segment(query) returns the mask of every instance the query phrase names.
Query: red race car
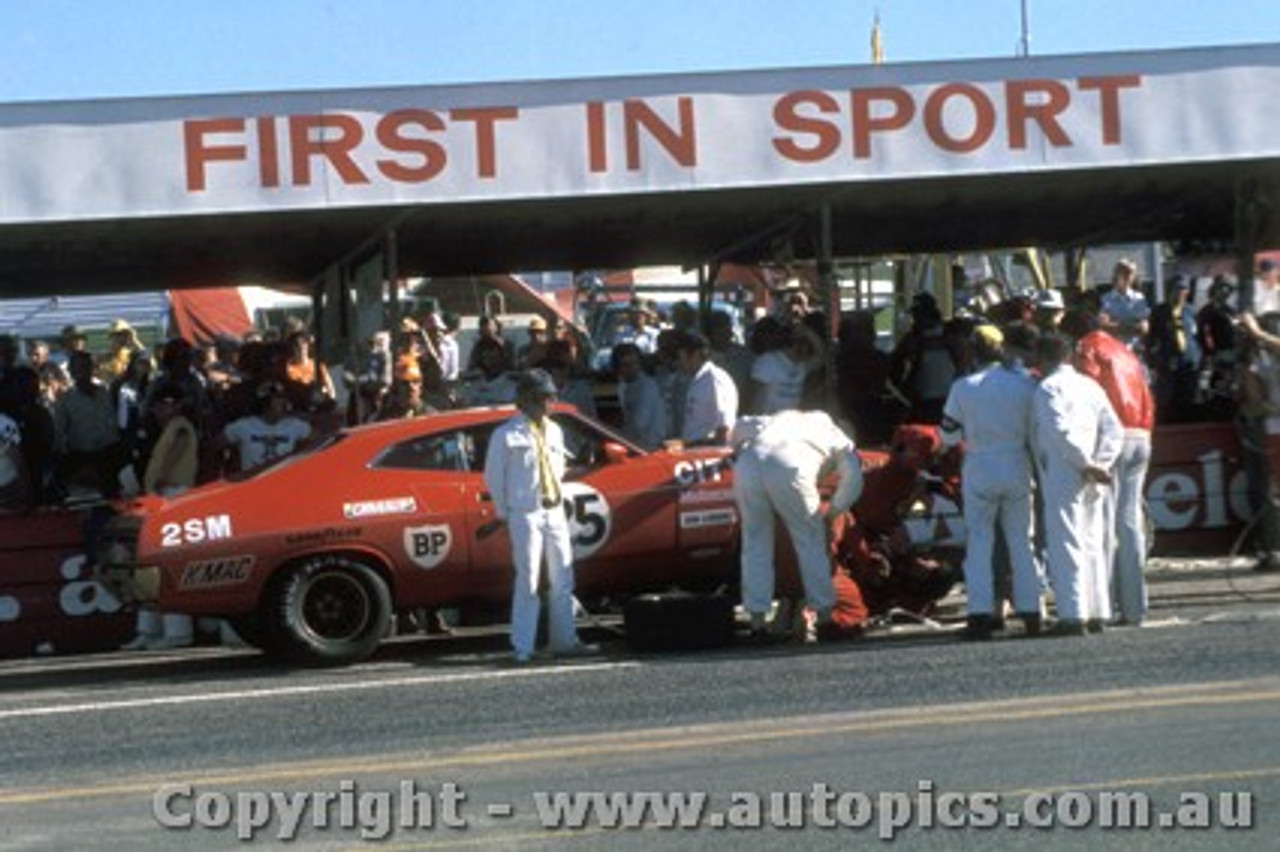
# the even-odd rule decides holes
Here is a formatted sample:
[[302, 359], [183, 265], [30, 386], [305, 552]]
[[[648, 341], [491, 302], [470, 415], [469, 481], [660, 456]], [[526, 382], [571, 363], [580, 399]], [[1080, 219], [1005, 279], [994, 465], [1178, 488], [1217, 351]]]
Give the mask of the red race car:
[[[147, 497], [136, 501], [106, 526], [99, 551], [101, 575], [135, 601], [156, 603], [162, 611], [227, 618], [246, 640], [270, 653], [311, 662], [345, 663], [369, 656], [381, 641], [392, 613], [421, 607], [464, 606], [475, 602], [508, 606], [513, 571], [508, 536], [498, 528], [482, 476], [487, 443], [494, 428], [515, 413], [508, 407], [472, 409], [342, 430], [316, 446], [238, 480], [211, 483], [170, 499]], [[672, 588], [707, 589], [737, 580], [737, 521], [725, 448], [704, 448], [646, 453], [570, 406], [558, 405], [551, 414], [563, 428], [572, 460], [563, 493], [574, 539], [576, 587], [580, 597], [621, 596]]]

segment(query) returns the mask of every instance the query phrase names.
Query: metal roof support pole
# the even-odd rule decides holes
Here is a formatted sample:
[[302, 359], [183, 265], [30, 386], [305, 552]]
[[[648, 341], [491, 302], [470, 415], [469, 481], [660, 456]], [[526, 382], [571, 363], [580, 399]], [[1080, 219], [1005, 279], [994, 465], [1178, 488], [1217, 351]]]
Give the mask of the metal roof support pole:
[[718, 275], [720, 264], [716, 261], [710, 267], [700, 264], [697, 271], [698, 277], [698, 322], [700, 330], [705, 334], [709, 331], [712, 296]]
[[[1240, 311], [1254, 312], [1255, 272], [1255, 258], [1266, 215], [1266, 200], [1255, 180], [1238, 180], [1235, 187], [1234, 224], [1237, 276], [1237, 304]], [[1276, 485], [1267, 464], [1249, 464], [1250, 458], [1266, 450], [1263, 446], [1245, 456], [1245, 467], [1252, 508], [1260, 522], [1256, 524], [1257, 549], [1261, 552], [1273, 552], [1280, 547], [1280, 541], [1275, 540], [1275, 507], [1271, 498], [1252, 499], [1252, 495], [1273, 495]], [[1237, 419], [1242, 443], [1247, 447], [1262, 439], [1265, 430], [1256, 426], [1258, 419], [1245, 417]], [[1243, 364], [1248, 351], [1245, 334], [1237, 334], [1237, 356]]]
[[833, 225], [831, 204], [825, 201], [820, 208], [819, 233], [819, 255], [817, 263], [819, 293], [818, 300], [827, 316], [827, 325], [823, 337], [826, 343], [825, 355], [824, 410], [836, 413], [837, 388], [836, 357], [836, 337], [840, 316], [840, 302], [833, 255]]
[[1255, 257], [1260, 247], [1260, 241], [1269, 224], [1268, 220], [1273, 211], [1272, 201], [1258, 181], [1250, 179], [1237, 182], [1235, 194], [1235, 239], [1237, 254], [1237, 292], [1238, 304], [1241, 310], [1251, 310], [1254, 293]]
[[384, 234], [383, 241], [383, 274], [385, 291], [388, 304], [387, 312], [389, 328], [394, 332], [398, 331], [400, 320], [399, 277], [398, 256], [398, 234], [394, 227], [388, 227]]
[[[324, 292], [326, 279], [323, 275], [312, 280], [311, 288], [311, 308], [312, 314], [311, 327], [311, 335], [313, 339], [311, 350], [311, 356], [314, 361], [319, 361], [327, 343], [324, 332]], [[312, 392], [316, 391], [320, 386], [320, 370], [316, 369], [313, 377]]]

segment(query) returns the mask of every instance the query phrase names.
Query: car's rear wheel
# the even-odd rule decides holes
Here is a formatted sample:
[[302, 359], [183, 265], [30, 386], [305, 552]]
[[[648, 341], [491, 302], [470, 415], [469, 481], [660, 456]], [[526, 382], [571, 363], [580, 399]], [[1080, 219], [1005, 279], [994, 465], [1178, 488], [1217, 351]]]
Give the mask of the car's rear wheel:
[[392, 612], [391, 597], [386, 583], [377, 572], [364, 563], [345, 557], [332, 555], [316, 557], [293, 568], [280, 585], [274, 607], [275, 623], [269, 633], [280, 640], [275, 650], [294, 660], [317, 664], [348, 664], [365, 658], [373, 653], [387, 631]]

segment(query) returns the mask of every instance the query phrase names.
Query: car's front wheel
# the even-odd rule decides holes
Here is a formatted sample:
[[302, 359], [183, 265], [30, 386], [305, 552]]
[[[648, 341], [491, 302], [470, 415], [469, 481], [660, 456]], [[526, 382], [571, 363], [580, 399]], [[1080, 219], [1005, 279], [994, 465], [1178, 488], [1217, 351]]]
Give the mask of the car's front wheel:
[[275, 634], [280, 640], [276, 650], [297, 661], [320, 664], [347, 664], [366, 658], [374, 652], [386, 632], [392, 610], [391, 597], [386, 583], [377, 572], [364, 563], [346, 557], [330, 555], [313, 558], [293, 568], [280, 585], [274, 602]]

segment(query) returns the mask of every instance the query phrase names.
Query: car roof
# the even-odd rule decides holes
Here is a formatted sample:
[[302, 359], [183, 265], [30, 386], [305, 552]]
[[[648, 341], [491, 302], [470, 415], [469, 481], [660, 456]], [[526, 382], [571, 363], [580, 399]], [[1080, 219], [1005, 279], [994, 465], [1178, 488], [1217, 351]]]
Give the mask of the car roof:
[[[438, 412], [415, 417], [365, 424], [340, 430], [347, 436], [349, 442], [364, 443], [368, 441], [381, 443], [421, 434], [425, 431], [432, 432], [466, 428], [489, 423], [498, 424], [516, 415], [519, 410], [512, 404], [506, 405], [482, 406]], [[550, 406], [550, 412], [569, 415], [585, 420], [576, 407], [568, 403], [556, 402]], [[614, 431], [594, 420], [590, 423], [609, 435], [614, 436]]]

